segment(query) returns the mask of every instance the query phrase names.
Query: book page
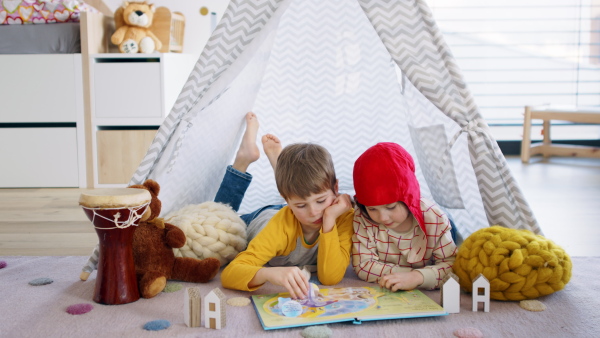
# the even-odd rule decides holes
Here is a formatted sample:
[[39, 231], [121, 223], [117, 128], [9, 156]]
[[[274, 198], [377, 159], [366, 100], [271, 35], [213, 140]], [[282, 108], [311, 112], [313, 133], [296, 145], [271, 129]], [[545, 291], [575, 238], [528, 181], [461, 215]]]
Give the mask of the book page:
[[[264, 295], [256, 295], [252, 297], [258, 316], [265, 329], [271, 329], [346, 321], [387, 319], [445, 315], [447, 314], [442, 307], [418, 290], [392, 292], [376, 287], [348, 287], [342, 288], [321, 289], [320, 294], [313, 303], [303, 300], [296, 301], [302, 304], [301, 314], [296, 317], [286, 317], [282, 312], [282, 308], [279, 304], [279, 298], [289, 298], [289, 293], [280, 293]], [[322, 306], [310, 306], [316, 304]]]

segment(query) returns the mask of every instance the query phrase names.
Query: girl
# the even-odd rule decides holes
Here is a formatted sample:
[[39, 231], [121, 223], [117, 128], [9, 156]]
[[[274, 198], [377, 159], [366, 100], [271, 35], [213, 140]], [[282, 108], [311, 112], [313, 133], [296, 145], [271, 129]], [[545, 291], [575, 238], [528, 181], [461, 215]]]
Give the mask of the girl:
[[357, 207], [354, 216], [354, 226], [352, 264], [358, 277], [368, 282], [378, 282], [380, 286], [392, 290], [410, 290], [415, 288], [432, 289], [438, 288], [446, 273], [451, 272], [457, 249], [451, 235], [451, 224], [448, 218], [436, 204], [420, 197], [420, 188], [416, 177], [413, 159], [407, 151], [396, 143], [379, 143], [364, 152], [355, 162], [353, 175]]

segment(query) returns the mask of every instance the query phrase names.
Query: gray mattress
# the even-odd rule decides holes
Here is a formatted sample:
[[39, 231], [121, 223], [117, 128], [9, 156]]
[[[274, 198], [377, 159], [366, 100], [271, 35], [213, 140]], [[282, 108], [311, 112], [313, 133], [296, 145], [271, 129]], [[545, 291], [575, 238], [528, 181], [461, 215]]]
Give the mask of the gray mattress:
[[79, 23], [70, 23], [46, 24], [4, 25], [0, 25], [0, 54], [50, 54], [81, 53]]

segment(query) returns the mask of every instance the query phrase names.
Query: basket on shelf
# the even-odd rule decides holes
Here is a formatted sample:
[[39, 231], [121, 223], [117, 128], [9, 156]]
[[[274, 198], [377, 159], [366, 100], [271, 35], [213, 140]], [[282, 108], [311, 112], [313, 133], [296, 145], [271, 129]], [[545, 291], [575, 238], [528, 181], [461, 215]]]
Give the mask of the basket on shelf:
[[154, 20], [151, 29], [152, 31], [162, 43], [162, 47], [158, 52], [165, 53], [173, 52], [178, 53], [183, 53], [185, 22], [185, 18], [183, 14], [179, 12], [172, 12], [166, 7], [158, 7], [154, 14]]

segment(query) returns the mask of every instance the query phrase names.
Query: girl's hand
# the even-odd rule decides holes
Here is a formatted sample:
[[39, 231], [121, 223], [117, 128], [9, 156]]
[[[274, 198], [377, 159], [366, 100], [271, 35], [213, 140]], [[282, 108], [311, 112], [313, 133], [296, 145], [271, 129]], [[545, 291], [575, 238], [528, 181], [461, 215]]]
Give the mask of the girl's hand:
[[409, 272], [402, 272], [394, 273], [386, 275], [379, 280], [379, 285], [394, 292], [398, 290], [411, 290], [416, 288], [424, 282], [423, 276], [419, 271], [414, 270]]
[[309, 288], [309, 282], [304, 273], [299, 268], [294, 266], [295, 267], [277, 267], [263, 268], [258, 271], [257, 275], [261, 274], [265, 280], [273, 284], [285, 287], [292, 299], [303, 299], [307, 296]]

